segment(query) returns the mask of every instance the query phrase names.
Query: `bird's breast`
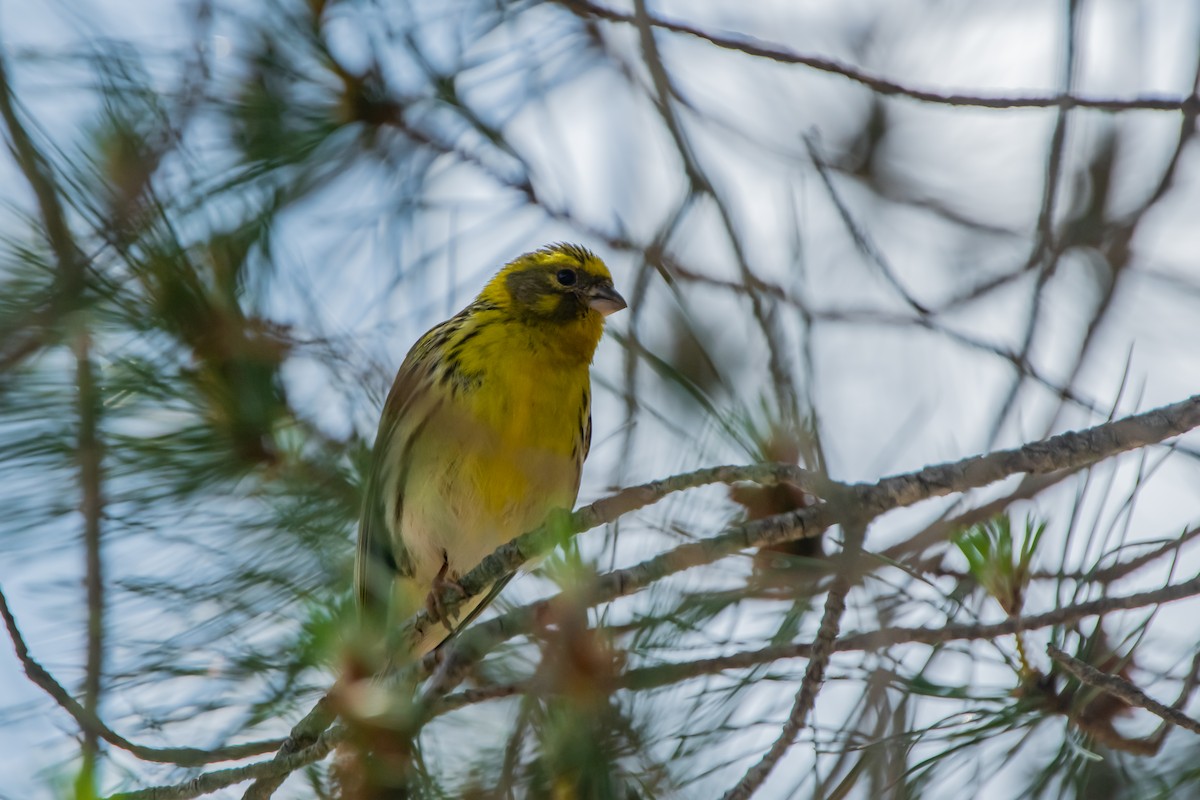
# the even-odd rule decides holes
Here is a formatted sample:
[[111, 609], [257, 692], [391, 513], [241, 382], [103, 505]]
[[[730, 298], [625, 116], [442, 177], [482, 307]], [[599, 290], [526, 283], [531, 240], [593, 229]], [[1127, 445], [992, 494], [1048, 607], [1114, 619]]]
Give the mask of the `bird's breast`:
[[450, 556], [452, 573], [462, 574], [500, 545], [539, 525], [552, 509], [572, 507], [577, 493], [590, 394], [587, 364], [578, 369], [551, 368], [524, 352], [511, 353], [476, 371], [471, 385], [444, 400], [431, 418], [423, 436], [410, 473], [403, 526], [411, 534], [421, 530], [415, 555], [420, 573], [438, 570], [442, 549]]

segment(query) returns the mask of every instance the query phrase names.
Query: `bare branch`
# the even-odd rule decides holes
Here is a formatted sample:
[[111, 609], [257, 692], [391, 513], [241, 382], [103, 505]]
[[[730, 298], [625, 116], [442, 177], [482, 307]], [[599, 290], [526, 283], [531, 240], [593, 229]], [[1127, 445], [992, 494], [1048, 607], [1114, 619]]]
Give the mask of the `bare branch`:
[[[335, 690], [331, 690], [319, 700], [308, 714], [292, 728], [287, 739], [283, 741], [273, 761], [280, 764], [291, 763], [290, 759], [316, 745], [322, 737], [322, 733], [332, 724], [336, 716], [331, 709], [331, 696]], [[282, 783], [291, 770], [282, 770], [261, 776], [249, 787], [243, 796], [243, 800], [267, 800]]]
[[1200, 734], [1200, 723], [1178, 710], [1163, 704], [1151, 698], [1131, 683], [1117, 676], [1105, 673], [1078, 659], [1074, 658], [1052, 644], [1047, 647], [1047, 654], [1067, 672], [1085, 684], [1096, 688], [1136, 706], [1151, 712], [1169, 723]]
[[[1101, 616], [1115, 611], [1146, 607], [1200, 595], [1200, 576], [1192, 580], [1130, 595], [1106, 597], [1059, 608], [1039, 614], [1012, 617], [997, 623], [948, 624], [940, 627], [894, 628], [845, 635], [834, 643], [834, 651], [877, 650], [903, 644], [940, 644], [952, 641], [991, 639], [1024, 631], [1071, 623], [1092, 616]], [[641, 690], [667, 685], [689, 678], [735, 669], [743, 669], [786, 659], [811, 657], [813, 644], [795, 643], [682, 663], [662, 664], [630, 670], [622, 676], [621, 685], [626, 688]], [[488, 691], [488, 687], [480, 687], [481, 692]]]
[[[79, 463], [79, 477], [84, 525], [86, 616], [86, 662], [83, 707], [93, 718], [98, 716], [104, 660], [104, 582], [101, 534], [101, 519], [105, 505], [101, 487], [103, 449], [98, 430], [100, 400], [97, 393], [91, 356], [91, 334], [84, 328], [75, 334], [76, 380], [78, 399], [79, 431], [76, 452]], [[89, 728], [84, 730], [83, 760], [78, 780], [92, 784], [100, 741], [98, 731]]]
[[155, 748], [133, 743], [111, 730], [100, 718], [78, 703], [56, 679], [32, 657], [2, 590], [0, 590], [0, 614], [3, 618], [17, 658], [30, 681], [47, 693], [54, 701], [76, 720], [82, 730], [92, 732], [104, 740], [146, 761], [184, 766], [197, 766], [218, 761], [239, 759], [273, 751], [282, 744], [282, 740], [267, 740], [206, 750], [198, 748]]
[[[1054, 609], [1043, 613], [1012, 617], [997, 623], [952, 623], [937, 627], [891, 627], [879, 630], [848, 634], [835, 641], [832, 647], [833, 652], [878, 651], [899, 645], [916, 644], [941, 644], [957, 641], [992, 640], [1021, 631], [1029, 631], [1072, 623], [1090, 617], [1177, 601], [1200, 595], [1200, 576], [1192, 580], [1130, 595], [1110, 596]], [[620, 688], [642, 691], [675, 684], [689, 679], [731, 670], [747, 669], [778, 661], [812, 657], [814, 643], [805, 642], [768, 647], [705, 659], [640, 667], [626, 671], [618, 680]], [[525, 681], [515, 683], [480, 686], [446, 697], [434, 712], [439, 715], [476, 703], [505, 698], [528, 691], [529, 686]]]
[[851, 586], [865, 533], [865, 526], [857, 525], [846, 530], [847, 544], [836, 576], [828, 591], [822, 619], [813, 644], [804, 676], [787, 719], [774, 743], [755, 765], [748, 770], [739, 782], [724, 795], [725, 800], [747, 800], [764, 783], [779, 761], [790, 748], [812, 709], [823, 682], [825, 671], [831, 657], [846, 607], [846, 596]]
[[110, 795], [103, 800], [186, 800], [216, 791], [248, 780], [285, 776], [301, 768], [324, 758], [346, 736], [345, 728], [338, 726], [320, 735], [312, 745], [298, 752], [266, 761], [257, 762], [245, 766], [207, 772], [179, 784], [152, 787], [147, 789]]
[[[986, 97], [972, 94], [944, 93], [914, 88], [880, 77], [830, 59], [796, 53], [780, 45], [746, 37], [721, 36], [681, 23], [650, 16], [649, 24], [654, 27], [699, 38], [719, 48], [734, 51], [780, 63], [800, 65], [846, 78], [885, 96], [898, 96], [933, 104], [994, 109], [1029, 108], [1085, 108], [1113, 112], [1136, 110], [1171, 111], [1193, 113], [1200, 108], [1200, 98], [1195, 94], [1183, 97], [1142, 97], [1125, 100], [1106, 98], [1089, 98], [1066, 93], [1040, 97]], [[613, 22], [636, 24], [636, 16], [608, 9], [585, 0], [558, 0], [561, 4], [580, 15], [594, 17]]]

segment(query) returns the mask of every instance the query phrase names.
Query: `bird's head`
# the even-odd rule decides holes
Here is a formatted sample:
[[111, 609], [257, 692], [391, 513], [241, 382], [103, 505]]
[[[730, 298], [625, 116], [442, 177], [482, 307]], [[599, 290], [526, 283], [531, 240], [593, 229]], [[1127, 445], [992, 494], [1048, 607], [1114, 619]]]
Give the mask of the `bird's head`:
[[488, 283], [479, 298], [491, 303], [523, 320], [536, 323], [585, 324], [599, 328], [604, 317], [626, 307], [626, 302], [614, 288], [611, 274], [601, 259], [585, 248], [571, 244], [556, 244], [522, 255], [507, 265]]

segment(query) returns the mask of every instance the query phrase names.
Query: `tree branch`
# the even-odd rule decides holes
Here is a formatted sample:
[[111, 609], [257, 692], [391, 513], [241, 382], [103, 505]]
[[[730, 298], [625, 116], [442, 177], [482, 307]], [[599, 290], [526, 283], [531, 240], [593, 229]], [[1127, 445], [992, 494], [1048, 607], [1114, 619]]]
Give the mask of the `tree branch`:
[[[104, 662], [104, 577], [102, 553], [101, 528], [104, 500], [101, 487], [103, 448], [99, 434], [99, 400], [91, 357], [91, 335], [80, 319], [73, 343], [76, 359], [76, 382], [78, 397], [79, 430], [76, 451], [79, 464], [79, 479], [84, 530], [86, 613], [86, 662], [83, 707], [91, 717], [98, 718]], [[87, 786], [86, 791], [76, 792], [82, 796], [95, 795], [95, 770], [99, 752], [100, 733], [92, 728], [86, 728], [83, 739], [83, 760], [78, 779], [80, 787]]]
[[[1192, 580], [1130, 595], [1106, 597], [1076, 604], [1033, 615], [1014, 617], [995, 623], [952, 623], [937, 627], [895, 627], [846, 635], [834, 641], [833, 652], [873, 651], [906, 644], [942, 644], [954, 641], [993, 640], [1002, 636], [1071, 623], [1089, 617], [1176, 601], [1200, 595], [1200, 576]], [[769, 647], [687, 662], [658, 664], [630, 669], [617, 678], [618, 688], [634, 691], [643, 691], [671, 685], [687, 680], [730, 670], [749, 669], [778, 661], [812, 657], [814, 643], [804, 642]], [[522, 694], [531, 687], [526, 680], [511, 683], [479, 686], [447, 696], [434, 712], [439, 715], [473, 704]]]
[[142, 790], [113, 794], [103, 800], [185, 800], [214, 792], [235, 784], [258, 778], [269, 778], [288, 775], [294, 771], [324, 758], [345, 736], [345, 728], [338, 726], [320, 735], [311, 746], [292, 754], [243, 766], [204, 773], [180, 784], [153, 787]]
[[1178, 710], [1163, 704], [1151, 698], [1131, 683], [1117, 676], [1105, 673], [1078, 659], [1074, 658], [1052, 644], [1047, 646], [1047, 655], [1068, 673], [1083, 683], [1151, 712], [1167, 722], [1194, 732], [1200, 734], [1200, 723]]
[[198, 766], [217, 761], [240, 759], [272, 751], [280, 747], [282, 740], [269, 740], [217, 748], [209, 750], [188, 747], [172, 748], [154, 748], [134, 743], [114, 732], [95, 714], [77, 702], [57, 680], [32, 657], [2, 590], [0, 590], [0, 615], [3, 619], [17, 658], [30, 681], [44, 691], [61, 707], [76, 720], [82, 730], [93, 733], [101, 739], [146, 761], [184, 766]]
[[[293, 728], [280, 747], [273, 761], [282, 764], [288, 763], [297, 753], [305, 752], [321, 740], [322, 734], [333, 722], [336, 716], [331, 707], [332, 690], [319, 700], [312, 710], [299, 722]], [[291, 770], [282, 770], [261, 776], [249, 787], [243, 796], [243, 800], [267, 800], [286, 778]]]
[[739, 782], [724, 795], [724, 800], [748, 800], [767, 779], [779, 761], [791, 747], [814, 705], [840, 629], [841, 619], [846, 609], [846, 596], [857, 579], [855, 575], [867, 526], [858, 522], [845, 527], [846, 544], [836, 576], [828, 591], [822, 619], [810, 653], [804, 677], [797, 692], [792, 709], [776, 740], [758, 762], [747, 771]]
[[[602, 602], [634, 592], [668, 575], [718, 560], [737, 551], [814, 536], [845, 519], [867, 519], [932, 498], [979, 488], [1019, 473], [1043, 474], [1082, 467], [1183, 433], [1200, 425], [1200, 394], [1181, 402], [1080, 431], [1065, 433], [1017, 448], [990, 453], [882, 479], [879, 483], [844, 486], [829, 481], [813, 486], [813, 492], [827, 501], [818, 505], [729, 528], [715, 536], [685, 544], [629, 568], [610, 572], [598, 579], [594, 602]], [[560, 540], [553, 525], [546, 525], [497, 549], [460, 581], [469, 597], [532, 558], [546, 552]], [[627, 511], [599, 500], [571, 517], [568, 534], [572, 535], [613, 520]], [[658, 485], [672, 485], [674, 478], [629, 490], [636, 493], [638, 508], [666, 496]], [[513, 625], [521, 614], [538, 610], [538, 603], [491, 620], [493, 636], [519, 627]], [[426, 612], [420, 612], [405, 626], [422, 632], [429, 623]], [[786, 475], [797, 467], [763, 465]], [[799, 478], [813, 478], [812, 473], [800, 471]], [[448, 593], [446, 600], [459, 599]], [[732, 468], [713, 468], [718, 472]]]
[[[900, 96], [927, 103], [956, 106], [995, 109], [1028, 108], [1085, 108], [1113, 112], [1136, 110], [1196, 112], [1200, 107], [1200, 98], [1196, 94], [1180, 97], [1142, 97], [1125, 100], [1081, 97], [1066, 92], [1043, 97], [985, 97], [971, 94], [945, 93], [913, 88], [830, 59], [796, 53], [780, 45], [746, 37], [720, 36], [686, 24], [649, 15], [648, 21], [651, 26], [701, 39], [717, 47], [780, 63], [806, 66], [815, 70], [841, 76], [886, 96]], [[585, 0], [557, 0], [560, 4], [580, 16], [590, 16], [612, 22], [638, 24], [635, 16], [606, 8]]]
[[[1164, 603], [1200, 595], [1200, 575], [1192, 580], [1130, 595], [1104, 597], [1033, 615], [1012, 617], [996, 623], [959, 623], [935, 627], [895, 627], [846, 635], [834, 643], [834, 651], [874, 650], [905, 644], [939, 644], [959, 640], [993, 639], [1023, 631], [1065, 624], [1088, 617]], [[621, 688], [644, 690], [672, 684], [682, 680], [733, 669], [743, 669], [786, 659], [811, 657], [812, 643], [794, 643], [682, 663], [660, 664], [627, 671], [620, 679]], [[479, 692], [488, 692], [491, 687], [478, 687]]]
[[[827, 501], [812, 507], [732, 527], [715, 536], [679, 546], [632, 567], [599, 575], [589, 601], [594, 604], [622, 597], [677, 572], [715, 561], [740, 550], [814, 536], [839, 521], [868, 519], [928, 499], [985, 486], [1018, 473], [1045, 474], [1085, 466], [1183, 433], [1200, 425], [1200, 394], [1177, 403], [1080, 431], [1069, 432], [1016, 448], [927, 467], [915, 472], [885, 478], [874, 484], [843, 485], [788, 464], [714, 467], [626, 489], [583, 508], [563, 520], [552, 521], [500, 547], [459, 580], [465, 595], [451, 589], [444, 598], [449, 604], [474, 595], [534, 557], [543, 554], [563, 540], [651, 504], [676, 491], [712, 483], [754, 479], [794, 482]], [[450, 643], [459, 675], [439, 674], [443, 690], [452, 690], [469, 664], [501, 641], [531, 629], [535, 619], [560, 598], [554, 597], [518, 608], [461, 632]], [[1200, 579], [1139, 597], [1142, 604], [1150, 594], [1162, 598], [1159, 602], [1200, 593]], [[396, 642], [409, 642], [431, 624], [426, 612], [419, 612], [401, 627]], [[996, 636], [1039, 622], [1019, 619], [993, 625]], [[1097, 609], [1079, 614], [1084, 615], [1125, 607], [1108, 599], [1076, 606]], [[446, 655], [434, 651], [415, 666], [428, 675]], [[943, 629], [909, 631], [913, 642], [924, 636], [955, 638], [947, 635]], [[842, 640], [842, 647], [862, 646], [863, 635]], [[898, 628], [874, 636], [894, 635]]]
[[31, 313], [29, 317], [30, 327], [36, 329], [21, 339], [11, 335], [0, 353], [0, 367], [8, 369], [34, 353], [47, 342], [46, 330], [63, 314], [77, 307], [83, 297], [85, 281], [85, 262], [68, 224], [49, 163], [39, 151], [19, 118], [4, 58], [0, 52], [0, 113], [16, 163], [33, 193], [48, 243], [58, 265], [55, 287], [48, 306]]
[[[742, 466], [727, 465], [702, 469], [624, 489], [611, 496], [598, 500], [576, 511], [568, 517], [554, 519], [500, 547], [459, 580], [463, 593], [451, 588], [443, 598], [448, 606], [474, 596], [528, 561], [549, 551], [566, 539], [616, 520], [626, 514], [658, 502], [673, 493], [712, 484], [747, 481], [770, 485], [787, 482], [817, 496], [831, 496], [849, 489], [813, 471], [787, 464], [758, 464]], [[399, 628], [399, 642], [416, 641], [434, 623], [425, 611], [418, 613]]]

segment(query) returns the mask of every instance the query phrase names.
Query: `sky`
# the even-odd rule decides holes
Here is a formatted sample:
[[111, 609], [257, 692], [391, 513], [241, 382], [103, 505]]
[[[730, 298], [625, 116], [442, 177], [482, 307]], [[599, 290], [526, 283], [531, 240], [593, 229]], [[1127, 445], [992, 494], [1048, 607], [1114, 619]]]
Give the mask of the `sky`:
[[[938, 318], [954, 337], [912, 325], [912, 300], [933, 308], [1026, 260], [1041, 206], [1054, 111], [950, 108], [896, 98], [885, 101], [886, 135], [874, 152], [869, 182], [839, 172], [831, 182], [859, 228], [851, 231], [810, 156], [852, 160], [875, 98], [845, 78], [720, 51], [689, 36], [662, 36], [659, 45], [680, 99], [673, 111], [689, 148], [726, 204], [753, 270], [831, 319], [807, 330], [795, 308], [780, 304], [775, 318], [803, 392], [819, 412], [831, 475], [861, 482], [1100, 421], [1102, 415], [1067, 407], [1042, 387], [1022, 385], [1013, 414], [994, 424], [1012, 378], [1011, 363], [963, 340], [1002, 350], [1021, 348], [1033, 287], [1024, 278]], [[720, 363], [723, 406], [735, 413], [760, 406], [769, 364], [747, 305], [716, 284], [741, 278], [719, 206], [707, 199], [689, 203], [677, 145], [650, 102], [613, 69], [591, 68], [560, 9], [536, 8], [478, 39], [465, 1], [448, 6], [346, 7], [332, 26], [330, 49], [351, 64], [374, 48], [399, 89], [421, 91], [421, 78], [390, 36], [412, 30], [435, 69], [470, 66], [457, 88], [468, 104], [520, 146], [546, 211], [524, 208], [504, 181], [520, 178], [523, 167], [430, 108], [427, 123], [459, 134], [463, 149], [483, 155], [483, 166], [436, 159], [426, 175], [419, 214], [398, 215], [412, 184], [377, 164], [357, 162], [284, 214], [275, 233], [277, 273], [260, 299], [264, 312], [304, 333], [337, 340], [365, 385], [349, 390], [316, 361], [297, 358], [285, 370], [291, 401], [333, 437], [371, 429], [394, 367], [420, 332], [468, 302], [487, 275], [507, 259], [551, 240], [581, 240], [606, 257], [622, 290], [634, 284], [640, 263], [629, 253], [606, 247], [602, 232], [647, 242], [679, 215], [667, 245], [674, 258], [709, 279], [673, 292], [659, 280], [648, 284], [636, 332], [651, 352], [673, 353], [683, 324]], [[1062, 5], [1031, 1], [997, 4], [865, 1], [849, 3], [652, 3], [653, 13], [856, 65], [871, 74], [932, 91], [1041, 96], [1061, 89], [1064, 71]], [[1196, 341], [1199, 163], [1194, 148], [1183, 153], [1174, 190], [1145, 217], [1132, 243], [1136, 257], [1072, 387], [1102, 412], [1127, 413], [1179, 400], [1195, 391], [1200, 359]], [[80, 141], [97, 111], [82, 70], [66, 59], [39, 65], [31, 52], [63, 53], [109, 36], [146, 52], [162, 89], [176, 85], [177, 55], [195, 45], [197, 30], [189, 5], [112, 1], [28, 6], [0, 2], [0, 40], [22, 101], [45, 135], [64, 148]], [[626, 418], [624, 353], [610, 338], [597, 355], [596, 436], [579, 500], [601, 497], [609, 488], [747, 457], [665, 379], [639, 366], [639, 417]], [[1073, 92], [1088, 97], [1182, 96], [1190, 90], [1200, 32], [1200, 7], [1092, 0], [1081, 17]], [[1088, 199], [1088, 162], [1115, 140], [1112, 210], [1133, 209], [1151, 192], [1178, 134], [1178, 114], [1075, 111], [1066, 125], [1059, 221]], [[13, 535], [7, 558], [0, 542], [0, 578], [37, 658], [70, 686], [82, 675], [77, 552], [54, 554]], [[0, 729], [0, 798], [30, 796], [72, 747], [70, 721], [22, 677], [10, 648], [0, 647], [0, 707], [26, 707], [18, 725]], [[1103, 284], [1104, 264], [1082, 249], [1068, 254], [1046, 284], [1030, 361], [1052, 382], [1068, 378]], [[1180, 457], [1158, 468], [1131, 510], [1119, 490], [1085, 495], [1082, 516], [1129, 528], [1131, 541], [1157, 540], [1193, 524], [1199, 509], [1195, 461]], [[669, 542], [668, 525], [710, 530], [722, 498], [714, 493], [698, 504], [673, 503], [646, 516], [614, 554], [617, 563], [631, 563]], [[200, 41], [232, 82], [252, 41], [237, 19], [270, 12], [253, 4], [236, 12], [223, 8]], [[647, 85], [636, 37], [628, 27], [608, 26], [603, 41]], [[1159, 624], [1190, 632], [1161, 652], [1167, 663], [1194, 645], [1192, 610], [1182, 604], [1161, 610]], [[945, 506], [891, 515], [871, 532], [882, 548]], [[1065, 528], [1075, 490], [1068, 488], [1039, 500], [1038, 511]], [[5, 202], [28, 208], [29, 199], [11, 163], [0, 157]], [[787, 797], [802, 767], [778, 775], [763, 797]], [[1133, 482], [1138, 460], [1126, 458], [1112, 479], [1118, 488]], [[822, 697], [817, 714], [834, 714], [845, 698], [835, 689]], [[628, 315], [611, 323], [617, 335], [633, 333]], [[1093, 543], [1076, 540], [1072, 557], [1085, 560]], [[711, 786], [724, 786], [736, 771], [715, 774]], [[774, 623], [750, 619], [747, 636]]]

